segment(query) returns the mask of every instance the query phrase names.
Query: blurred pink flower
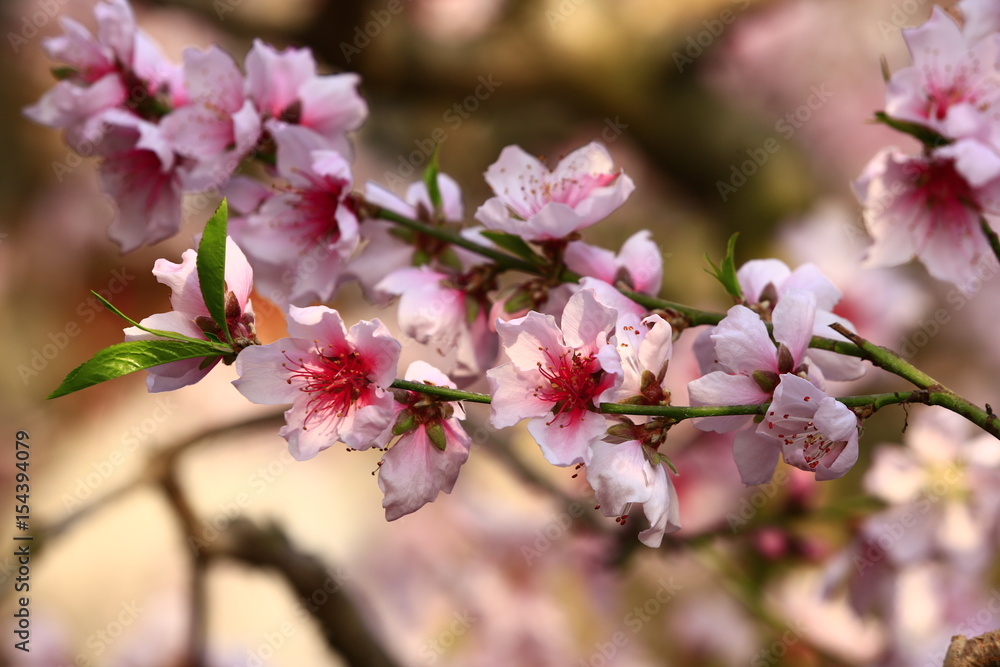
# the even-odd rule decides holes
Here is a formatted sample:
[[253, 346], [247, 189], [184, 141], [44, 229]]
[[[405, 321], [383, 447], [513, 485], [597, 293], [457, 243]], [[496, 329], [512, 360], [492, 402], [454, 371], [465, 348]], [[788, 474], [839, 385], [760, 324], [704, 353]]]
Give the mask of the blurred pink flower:
[[[468, 458], [471, 439], [459, 423], [466, 415], [460, 402], [440, 402], [417, 392], [395, 390], [396, 400], [393, 406], [396, 426], [411, 420], [411, 425], [384, 455], [378, 471], [378, 483], [385, 495], [382, 504], [386, 511], [386, 519], [391, 521], [413, 512], [435, 499], [439, 492], [450, 493], [457, 479], [461, 467]], [[456, 385], [445, 375], [425, 361], [414, 361], [403, 376], [405, 380], [455, 389]], [[382, 435], [386, 443], [395, 433], [391, 425]]]
[[394, 381], [401, 346], [379, 320], [361, 321], [347, 330], [338, 312], [323, 306], [300, 308], [293, 306], [289, 308], [288, 332], [290, 336], [265, 346], [255, 346], [242, 351], [237, 358], [236, 365], [239, 378], [232, 383], [251, 402], [261, 404], [293, 403], [285, 413], [286, 424], [278, 433], [288, 441], [291, 454], [298, 460], [307, 460], [340, 440], [354, 449], [368, 449], [392, 422], [394, 397], [387, 387]]
[[269, 298], [283, 306], [330, 300], [340, 284], [347, 279], [346, 265], [359, 242], [358, 222], [348, 196], [353, 184], [350, 166], [340, 153], [325, 148], [323, 141], [313, 133], [300, 127], [285, 125], [273, 133], [277, 147], [277, 172], [288, 184], [277, 187], [277, 193], [263, 199], [256, 210], [250, 213], [244, 223], [232, 227], [232, 234], [245, 250], [254, 266], [259, 286]]
[[67, 143], [85, 156], [100, 152], [100, 146], [107, 131], [105, 112], [115, 109], [134, 115], [136, 119], [155, 121], [173, 105], [182, 103], [185, 98], [176, 65], [167, 61], [152, 42], [137, 28], [132, 10], [126, 0], [107, 0], [96, 5], [94, 11], [98, 28], [96, 38], [80, 23], [66, 16], [60, 19], [64, 34], [43, 40], [43, 48], [52, 59], [66, 64], [61, 80], [35, 104], [25, 109], [25, 115], [39, 124], [67, 129]]
[[634, 189], [633, 181], [622, 172], [613, 172], [613, 162], [605, 147], [595, 142], [569, 153], [552, 172], [540, 161], [517, 146], [504, 147], [498, 160], [488, 168], [485, 177], [495, 196], [478, 208], [476, 218], [488, 228], [513, 234], [530, 241], [560, 239], [575, 231], [588, 227], [605, 218], [622, 205]]
[[886, 113], [892, 118], [922, 124], [951, 139], [977, 138], [1000, 148], [993, 108], [1000, 98], [1000, 35], [990, 35], [970, 44], [954, 20], [941, 7], [934, 7], [931, 16], [921, 27], [902, 30], [914, 64], [893, 74], [887, 84]]
[[[152, 271], [158, 282], [171, 288], [171, 312], [149, 316], [139, 323], [148, 328], [179, 333], [194, 338], [208, 340], [207, 333], [211, 333], [225, 342], [226, 336], [211, 317], [203, 299], [196, 267], [197, 253], [193, 248], [182, 253], [182, 262], [178, 264], [164, 259], [157, 260]], [[230, 237], [226, 239], [225, 296], [227, 325], [237, 350], [257, 344], [253, 310], [250, 298], [254, 276], [246, 258]], [[197, 382], [207, 375], [222, 358], [218, 356], [206, 366], [203, 357], [172, 362], [148, 368], [147, 387], [150, 392], [171, 391]], [[135, 327], [124, 329], [125, 341], [156, 340], [161, 338]]]
[[283, 124], [298, 125], [321, 137], [328, 147], [350, 157], [351, 149], [346, 133], [359, 129], [367, 117], [367, 104], [356, 91], [360, 78], [355, 74], [318, 75], [316, 63], [309, 49], [288, 48], [279, 52], [273, 47], [257, 39], [245, 60], [247, 97], [253, 101], [265, 119], [275, 119], [278, 123], [269, 123], [268, 127], [278, 127]]
[[603, 370], [597, 356], [615, 330], [617, 312], [599, 303], [591, 290], [574, 293], [563, 312], [560, 330], [553, 317], [532, 311], [525, 316], [508, 322], [496, 322], [501, 343], [511, 361], [487, 371], [493, 400], [491, 404], [491, 422], [496, 429], [511, 426], [525, 418], [532, 418], [527, 427], [549, 462], [561, 467], [589, 461], [589, 445], [606, 432], [606, 418], [595, 411], [597, 398], [618, 382], [618, 373]]
[[662, 257], [660, 248], [651, 238], [651, 233], [647, 230], [642, 230], [631, 236], [622, 246], [618, 254], [603, 248], [589, 245], [581, 241], [573, 241], [567, 245], [564, 256], [567, 268], [583, 276], [590, 276], [612, 285], [622, 280], [635, 291], [655, 295], [660, 292], [662, 277]]
[[916, 255], [934, 278], [955, 284], [968, 293], [978, 284], [983, 271], [994, 272], [997, 263], [979, 221], [984, 218], [994, 229], [1000, 228], [1000, 204], [1000, 155], [984, 144], [973, 140], [963, 140], [937, 149], [928, 155], [908, 156], [893, 148], [885, 149], [875, 156], [855, 183], [855, 189], [864, 207], [865, 222], [872, 239], [866, 262], [872, 266], [892, 266], [906, 262]]
[[244, 78], [230, 55], [214, 46], [204, 51], [191, 48], [184, 50], [184, 82], [191, 103], [173, 111], [162, 119], [161, 127], [176, 152], [199, 162], [198, 172], [204, 172], [205, 189], [217, 188], [225, 184], [244, 156], [255, 146], [261, 133], [261, 122], [256, 107], [244, 96]]

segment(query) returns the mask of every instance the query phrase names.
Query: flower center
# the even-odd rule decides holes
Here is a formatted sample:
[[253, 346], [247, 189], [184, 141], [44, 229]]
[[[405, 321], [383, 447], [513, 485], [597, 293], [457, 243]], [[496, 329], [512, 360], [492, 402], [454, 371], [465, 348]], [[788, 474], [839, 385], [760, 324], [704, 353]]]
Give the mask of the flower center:
[[331, 176], [317, 176], [310, 174], [301, 174], [311, 182], [307, 188], [289, 190], [293, 196], [291, 203], [297, 214], [290, 226], [294, 235], [299, 237], [302, 245], [311, 246], [322, 243], [335, 244], [341, 239], [341, 232], [336, 215], [339, 207], [349, 205], [341, 199], [347, 182]]
[[581, 174], [556, 180], [549, 180], [549, 174], [539, 176], [532, 174], [528, 176], [521, 175], [520, 196], [508, 202], [514, 213], [522, 219], [530, 218], [549, 202], [563, 203], [573, 209], [589, 197], [594, 190], [610, 184], [617, 178], [618, 174]]
[[[827, 457], [831, 463], [846, 448], [847, 440], [834, 441], [818, 430], [813, 421], [809, 420], [801, 420], [784, 415], [786, 422], [782, 425], [786, 431], [789, 427], [793, 427], [796, 421], [801, 423], [800, 430], [793, 433], [780, 433], [775, 435], [784, 445], [801, 448], [804, 460], [809, 469], [814, 469]], [[769, 428], [774, 428], [774, 423], [769, 421]], [[775, 414], [771, 412], [769, 416]]]
[[927, 118], [932, 118], [943, 122], [951, 106], [963, 103], [968, 103], [976, 105], [983, 96], [984, 91], [977, 87], [976, 72], [965, 65], [959, 65], [955, 71], [946, 71], [943, 77], [944, 81], [937, 80], [939, 72], [930, 73], [926, 88], [926, 100], [924, 111]]
[[587, 410], [598, 388], [597, 373], [599, 365], [593, 355], [581, 356], [578, 352], [568, 350], [554, 358], [547, 353], [548, 363], [537, 362], [538, 369], [544, 381], [534, 389], [533, 395], [554, 404], [553, 411], [555, 415], [549, 425], [564, 412], [568, 412], [572, 415]]
[[299, 390], [310, 395], [306, 410], [306, 415], [303, 428], [313, 416], [318, 414], [321, 420], [332, 418], [341, 419], [345, 417], [370, 383], [368, 376], [368, 370], [359, 353], [355, 351], [345, 351], [328, 355], [316, 355], [309, 359], [300, 359], [296, 361], [285, 355], [288, 362], [281, 365], [291, 373], [286, 381], [290, 384], [297, 379], [299, 384]]

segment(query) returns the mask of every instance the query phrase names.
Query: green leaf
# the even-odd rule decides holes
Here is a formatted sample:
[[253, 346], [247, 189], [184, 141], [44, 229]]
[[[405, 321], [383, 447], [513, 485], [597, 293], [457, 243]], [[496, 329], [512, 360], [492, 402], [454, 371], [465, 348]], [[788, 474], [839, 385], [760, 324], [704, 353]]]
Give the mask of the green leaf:
[[953, 140], [947, 138], [933, 130], [921, 124], [901, 120], [890, 117], [884, 112], [880, 111], [875, 113], [875, 120], [888, 126], [896, 130], [912, 136], [923, 143], [926, 147], [935, 148], [953, 143]]
[[[99, 293], [92, 290], [92, 295], [96, 297], [103, 306], [123, 319], [132, 325], [148, 333], [173, 340], [185, 341], [197, 343], [203, 343], [204, 341], [197, 339], [175, 332], [149, 328], [144, 326], [125, 315]], [[222, 344], [217, 338], [210, 334], [207, 334], [211, 340]]]
[[75, 68], [70, 66], [62, 66], [58, 67], [53, 67], [51, 71], [53, 75], [57, 80], [62, 81], [77, 75], [80, 71]]
[[227, 201], [223, 199], [213, 216], [206, 224], [198, 250], [196, 264], [201, 291], [208, 312], [226, 336], [227, 342], [232, 343], [232, 338], [229, 331], [226, 317], [225, 300], [226, 231], [228, 215]]
[[481, 231], [480, 234], [490, 240], [501, 248], [523, 259], [525, 259], [535, 264], [544, 264], [545, 260], [541, 257], [520, 237], [500, 231]]
[[739, 233], [734, 233], [729, 239], [727, 247], [727, 253], [720, 266], [714, 264], [706, 253], [705, 258], [711, 268], [711, 271], [705, 270], [712, 275], [721, 283], [728, 293], [738, 300], [742, 300], [742, 294], [736, 274], [735, 265], [735, 246]]
[[443, 201], [438, 181], [439, 169], [439, 162], [438, 157], [440, 144], [437, 144], [423, 173], [423, 182], [427, 188], [431, 204], [434, 210], [435, 214], [441, 214], [443, 205]]
[[203, 341], [199, 343], [176, 341], [131, 341], [114, 345], [100, 351], [89, 360], [70, 372], [56, 390], [46, 398], [51, 399], [66, 395], [111, 379], [162, 364], [185, 359], [218, 356], [223, 356], [216, 346]]

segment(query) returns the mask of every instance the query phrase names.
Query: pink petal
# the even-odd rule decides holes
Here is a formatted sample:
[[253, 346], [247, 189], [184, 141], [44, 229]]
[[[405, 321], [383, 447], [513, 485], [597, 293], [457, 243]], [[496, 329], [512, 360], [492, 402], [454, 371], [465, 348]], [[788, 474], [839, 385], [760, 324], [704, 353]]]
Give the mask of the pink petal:
[[743, 483], [749, 486], [767, 483], [773, 476], [777, 463], [780, 451], [777, 441], [772, 438], [762, 436], [753, 431], [741, 431], [736, 434], [733, 446], [733, 455], [741, 476]]
[[777, 371], [777, 349], [767, 332], [767, 328], [757, 313], [741, 305], [736, 305], [729, 309], [726, 316], [716, 327], [711, 337], [715, 345], [716, 357], [722, 366], [733, 372], [744, 371], [749, 373], [758, 370]]
[[379, 487], [385, 493], [382, 505], [386, 510], [386, 520], [391, 521], [413, 512], [435, 499], [439, 492], [450, 493], [469, 454], [470, 439], [455, 419], [442, 422], [446, 437], [446, 447], [444, 451], [439, 450], [429, 439], [423, 426], [404, 436], [385, 454], [378, 476]]

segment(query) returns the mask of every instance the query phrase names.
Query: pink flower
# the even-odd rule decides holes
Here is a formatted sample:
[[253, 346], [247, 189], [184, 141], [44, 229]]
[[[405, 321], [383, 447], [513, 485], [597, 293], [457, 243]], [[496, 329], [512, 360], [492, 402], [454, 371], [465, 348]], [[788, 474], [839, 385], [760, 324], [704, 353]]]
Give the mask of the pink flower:
[[980, 219], [984, 217], [994, 229], [1000, 228], [998, 197], [1000, 197], [1000, 156], [986, 145], [973, 140], [963, 140], [935, 150], [928, 155], [907, 156], [895, 149], [885, 149], [872, 160], [855, 184], [855, 189], [864, 207], [865, 222], [872, 239], [866, 262], [873, 266], [892, 266], [906, 262], [916, 255], [934, 278], [953, 283], [969, 293], [978, 284], [982, 273], [995, 271], [997, 261], [981, 228]]
[[337, 288], [347, 277], [345, 265], [359, 243], [357, 218], [347, 198], [352, 186], [352, 177], [349, 165], [340, 153], [323, 148], [324, 144], [316, 135], [300, 127], [288, 125], [273, 133], [277, 148], [277, 172], [287, 183], [276, 194], [264, 200], [257, 210], [248, 216], [244, 225], [234, 227], [233, 233], [254, 264], [259, 286], [267, 297], [282, 305], [329, 300]]
[[[456, 349], [459, 376], [479, 375], [484, 367], [495, 360], [497, 346], [496, 337], [489, 329], [486, 320], [488, 305], [458, 286], [456, 278], [424, 266], [395, 270], [376, 285], [376, 294], [399, 296], [398, 320], [402, 331], [419, 343], [433, 345], [442, 356]], [[475, 315], [470, 322], [470, 308], [474, 308]]]
[[[419, 236], [408, 242], [396, 235], [403, 234], [412, 238], [412, 233], [401, 229], [398, 225], [377, 219], [368, 219], [364, 221], [363, 235], [366, 243], [360, 254], [351, 261], [349, 271], [361, 284], [368, 298], [378, 301], [380, 296], [375, 289], [376, 284], [396, 269], [414, 266], [415, 254], [422, 253], [427, 261], [436, 262], [441, 252], [453, 252], [464, 266], [486, 260], [460, 248], [447, 246], [432, 239]], [[438, 173], [438, 185], [442, 200], [441, 220], [435, 220], [432, 206], [426, 185], [422, 180], [410, 184], [403, 200], [378, 184], [368, 182], [365, 187], [365, 200], [375, 205], [428, 224], [453, 223], [460, 226], [464, 219], [464, 209], [460, 187], [452, 178], [442, 173]], [[487, 245], [493, 245], [486, 238], [475, 239]], [[469, 229], [462, 229], [461, 233], [466, 236]]]
[[[205, 332], [211, 332], [221, 340], [226, 341], [225, 335], [211, 317], [201, 294], [200, 283], [196, 269], [197, 253], [194, 249], [184, 251], [180, 265], [161, 258], [155, 262], [153, 272], [159, 282], [171, 288], [171, 312], [153, 315], [142, 320], [140, 324], [148, 328], [179, 333], [194, 338], [209, 340]], [[228, 327], [237, 351], [257, 343], [252, 305], [249, 298], [252, 289], [253, 275], [244, 255], [231, 239], [227, 237], [225, 277], [226, 291], [226, 315]], [[203, 365], [204, 359], [199, 358], [172, 362], [148, 369], [147, 386], [150, 392], [170, 391], [198, 382], [219, 362], [218, 356], [207, 366]], [[136, 327], [130, 327], [124, 330], [126, 341], [160, 339]]]
[[257, 39], [245, 60], [247, 97], [253, 101], [264, 117], [306, 128], [325, 140], [328, 147], [350, 157], [351, 149], [346, 134], [359, 128], [367, 117], [367, 105], [355, 90], [360, 80], [356, 74], [318, 75], [316, 63], [309, 49], [289, 48], [281, 52]]
[[[837, 286], [813, 263], [802, 264], [793, 271], [782, 261], [775, 259], [749, 260], [736, 272], [745, 303], [761, 313], [765, 319], [770, 319], [775, 307], [784, 293], [796, 290], [812, 294], [815, 298], [816, 308], [814, 315], [813, 335], [847, 342], [846, 338], [829, 327], [832, 323], [838, 323], [853, 331], [854, 324], [832, 312], [843, 296]], [[821, 368], [824, 378], [839, 381], [854, 380], [865, 374], [865, 367], [861, 359], [822, 350], [811, 349], [806, 352], [806, 362]]]
[[953, 562], [976, 562], [983, 566], [992, 561], [992, 537], [1000, 524], [1000, 457], [993, 438], [985, 434], [971, 438], [967, 422], [949, 411], [929, 411], [912, 420], [905, 434], [905, 447], [885, 445], [878, 448], [864, 479], [865, 491], [890, 505], [884, 513], [871, 517], [862, 530], [872, 541], [902, 514], [920, 514], [921, 522], [902, 539], [882, 548], [896, 565], [943, 557]]
[[394, 380], [401, 347], [379, 320], [362, 321], [347, 330], [338, 312], [323, 306], [300, 308], [292, 306], [289, 310], [288, 337], [265, 346], [255, 346], [242, 351], [237, 358], [236, 365], [240, 377], [232, 383], [251, 402], [262, 404], [292, 403], [292, 407], [285, 412], [286, 424], [278, 433], [288, 441], [291, 454], [298, 460], [307, 460], [340, 440], [354, 449], [366, 449], [375, 443], [391, 422], [393, 415], [393, 396], [387, 389]]
[[171, 164], [165, 164], [157, 152], [133, 146], [119, 152], [112, 153], [103, 160], [100, 170], [100, 177], [104, 191], [113, 199], [117, 207], [117, 212], [108, 232], [109, 237], [120, 245], [122, 253], [133, 251], [144, 243], [155, 243], [176, 234], [180, 227], [182, 213], [181, 209], [184, 177], [171, 157]]
[[976, 138], [998, 145], [994, 140], [997, 136], [994, 107], [1000, 96], [1000, 35], [992, 35], [970, 44], [953, 19], [939, 7], [935, 7], [929, 19], [920, 27], [904, 30], [903, 34], [914, 64], [893, 74], [887, 85], [886, 113], [891, 117], [924, 125], [951, 139]]
[[189, 48], [184, 51], [184, 81], [191, 103], [166, 115], [161, 122], [162, 129], [177, 153], [199, 161], [201, 170], [207, 172], [208, 187], [218, 187], [225, 184], [240, 161], [255, 145], [261, 133], [261, 122], [257, 111], [252, 102], [245, 98], [243, 77], [236, 64], [227, 53], [214, 46], [205, 51]]
[[[806, 380], [794, 374], [783, 374], [765, 417], [756, 430], [758, 436], [776, 443], [780, 448], [785, 462], [806, 471], [814, 472], [818, 481], [835, 479], [843, 476], [852, 468], [858, 457], [859, 419], [850, 409]], [[761, 471], [762, 463], [747, 461], [753, 450], [743, 449], [736, 461], [742, 473], [746, 470]]]
[[588, 461], [590, 443], [605, 435], [606, 427], [605, 418], [596, 411], [595, 399], [617, 383], [617, 373], [603, 372], [597, 356], [614, 330], [617, 312], [599, 303], [591, 291], [581, 291], [571, 297], [563, 313], [561, 331], [553, 317], [532, 311], [525, 316], [508, 322], [496, 322], [501, 342], [511, 362], [486, 371], [492, 392], [491, 422], [496, 429], [511, 426], [525, 418], [532, 418], [527, 427], [550, 463], [561, 467]]
[[1000, 31], [1000, 7], [992, 0], [961, 0], [956, 4], [962, 13], [964, 18], [963, 33], [968, 43], [972, 44], [982, 39], [987, 38]]
[[660, 292], [662, 277], [662, 255], [659, 247], [651, 238], [651, 233], [647, 230], [643, 230], [631, 236], [623, 245], [617, 255], [606, 249], [586, 244], [581, 241], [573, 241], [567, 245], [564, 256], [567, 267], [580, 275], [593, 277], [612, 285], [622, 280], [634, 291], [655, 295]]
[[530, 241], [540, 241], [563, 238], [569, 234], [599, 222], [621, 206], [634, 189], [633, 181], [621, 172], [613, 172], [613, 163], [606, 149], [598, 143], [592, 143], [566, 156], [551, 173], [546, 166], [517, 146], [506, 146], [497, 161], [488, 168], [485, 177], [495, 195], [478, 209], [475, 217], [489, 229], [504, 231]]
[[[391, 521], [413, 512], [435, 499], [439, 492], [451, 493], [461, 467], [468, 458], [471, 440], [458, 421], [466, 416], [461, 403], [438, 401], [418, 392], [395, 390], [397, 398], [394, 404], [395, 426], [383, 434], [387, 441], [400, 429], [402, 435], [383, 457], [378, 472], [378, 484], [384, 493], [383, 506], [386, 511], [386, 520]], [[406, 370], [404, 380], [455, 389], [456, 385], [437, 369], [423, 361], [415, 361]]]
[[[688, 383], [691, 404], [697, 406], [755, 404], [767, 402], [777, 386], [781, 374], [809, 370], [819, 382], [823, 378], [812, 368], [804, 369], [802, 365], [812, 336], [815, 307], [815, 298], [811, 293], [792, 291], [782, 296], [774, 310], [772, 318], [774, 341], [770, 336], [764, 323], [758, 314], [743, 305], [733, 306], [711, 335], [715, 353], [715, 360], [720, 369]], [[732, 416], [728, 417], [710, 417], [697, 421], [696, 426], [701, 429], [722, 432], [740, 429], [749, 422], [750, 416]]]
[[618, 444], [595, 442], [592, 446], [592, 456], [587, 468], [587, 478], [593, 489], [602, 514], [617, 517], [624, 525], [633, 504], [641, 504], [644, 513], [651, 526], [640, 533], [639, 540], [651, 548], [659, 547], [665, 533], [677, 531], [680, 527], [680, 519], [677, 493], [664, 464], [659, 461], [661, 455], [650, 451], [638, 441], [632, 440]]
[[651, 315], [641, 320], [630, 314], [619, 316], [614, 344], [603, 347], [598, 355], [603, 367], [610, 372], [621, 372], [621, 382], [612, 387], [600, 398], [600, 402], [620, 402], [640, 396], [644, 398], [643, 404], [658, 404], [665, 401], [669, 403], [670, 393], [666, 388], [664, 379], [672, 352], [672, 330], [670, 324], [657, 315]]
[[52, 59], [66, 64], [65, 76], [34, 105], [25, 109], [25, 114], [34, 121], [47, 126], [67, 129], [67, 140], [71, 147], [85, 155], [93, 154], [104, 138], [104, 113], [116, 109], [126, 111], [138, 118], [155, 121], [162, 114], [163, 108], [184, 102], [184, 94], [177, 76], [177, 67], [166, 60], [148, 38], [137, 29], [131, 7], [123, 0], [108, 0], [95, 6], [94, 11], [98, 27], [96, 39], [84, 26], [66, 16], [59, 19], [65, 34], [43, 40], [43, 47]]

